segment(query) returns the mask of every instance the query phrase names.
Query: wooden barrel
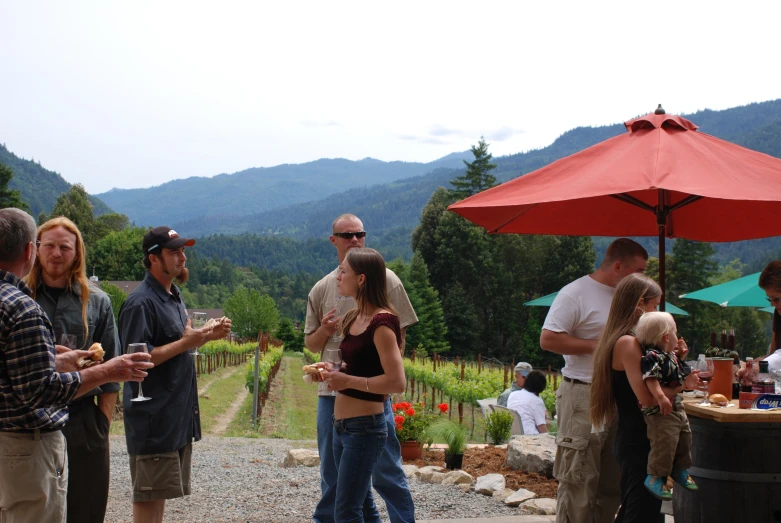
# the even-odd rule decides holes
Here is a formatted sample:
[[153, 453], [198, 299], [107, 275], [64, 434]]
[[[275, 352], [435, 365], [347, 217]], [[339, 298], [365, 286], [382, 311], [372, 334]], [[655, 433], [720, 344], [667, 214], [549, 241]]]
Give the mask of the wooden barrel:
[[698, 491], [689, 491], [676, 484], [674, 488], [673, 508], [676, 523], [755, 522], [781, 522], [781, 423], [728, 423], [689, 416], [693, 439], [692, 448], [693, 467], [689, 471], [699, 487]]

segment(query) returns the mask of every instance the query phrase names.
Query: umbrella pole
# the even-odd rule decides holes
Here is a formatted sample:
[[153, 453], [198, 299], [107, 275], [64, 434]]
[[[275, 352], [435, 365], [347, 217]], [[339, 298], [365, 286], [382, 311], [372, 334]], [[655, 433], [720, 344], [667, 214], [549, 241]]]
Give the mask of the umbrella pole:
[[662, 229], [660, 227], [659, 244], [659, 283], [662, 293], [661, 300], [659, 306], [659, 311], [666, 311], [665, 302], [665, 289], [666, 281], [665, 274], [666, 270], [665, 263], [665, 237]]
[[657, 217], [657, 222], [659, 234], [659, 245], [658, 249], [659, 257], [659, 284], [662, 292], [661, 299], [659, 306], [659, 311], [666, 311], [665, 303], [666, 299], [666, 272], [665, 235], [668, 210], [666, 204], [664, 190], [659, 189], [659, 204], [656, 211]]

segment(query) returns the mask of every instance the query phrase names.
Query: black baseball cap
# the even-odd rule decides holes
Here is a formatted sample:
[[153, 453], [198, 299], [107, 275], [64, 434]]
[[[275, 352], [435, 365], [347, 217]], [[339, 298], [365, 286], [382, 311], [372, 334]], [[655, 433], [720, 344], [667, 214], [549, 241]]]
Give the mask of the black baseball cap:
[[194, 239], [180, 237], [176, 231], [166, 226], [159, 226], [148, 231], [143, 238], [142, 247], [145, 255], [157, 250], [165, 248], [170, 249], [177, 249], [184, 246], [192, 247], [195, 243]]

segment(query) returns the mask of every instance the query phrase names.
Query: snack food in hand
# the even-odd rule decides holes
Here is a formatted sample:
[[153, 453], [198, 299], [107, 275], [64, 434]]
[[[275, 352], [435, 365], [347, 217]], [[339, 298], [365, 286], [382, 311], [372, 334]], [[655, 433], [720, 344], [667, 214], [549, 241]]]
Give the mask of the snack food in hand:
[[224, 316], [220, 318], [212, 318], [208, 320], [204, 326], [204, 328], [206, 328], [210, 330], [212, 330], [218, 326], [223, 324], [228, 321], [230, 319]]
[[311, 375], [320, 373], [323, 369], [314, 365], [304, 365], [302, 369], [305, 374], [309, 374]]
[[730, 403], [729, 402], [729, 401], [724, 395], [720, 394], [714, 394], [709, 397], [710, 402], [720, 406], [725, 406]]
[[96, 342], [87, 350], [91, 353], [89, 355], [81, 358], [77, 362], [77, 366], [80, 368], [86, 368], [90, 366], [103, 361], [104, 356], [105, 352], [100, 343]]

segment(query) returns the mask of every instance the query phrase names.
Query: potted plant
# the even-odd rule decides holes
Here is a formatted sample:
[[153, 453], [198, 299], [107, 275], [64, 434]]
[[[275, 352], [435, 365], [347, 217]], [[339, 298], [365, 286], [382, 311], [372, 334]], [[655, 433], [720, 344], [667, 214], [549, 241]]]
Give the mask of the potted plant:
[[401, 445], [401, 452], [403, 460], [413, 460], [422, 458], [422, 444], [427, 441], [426, 431], [434, 416], [432, 412], [426, 411], [422, 403], [412, 404], [408, 402], [400, 402], [392, 405], [397, 436]]
[[466, 427], [446, 419], [440, 419], [428, 427], [427, 434], [430, 440], [443, 440], [448, 446], [445, 455], [445, 463], [447, 469], [461, 469], [463, 462], [463, 455], [468, 439]]
[[491, 444], [496, 445], [500, 445], [506, 443], [509, 439], [511, 435], [512, 426], [514, 419], [512, 413], [503, 411], [494, 411], [486, 416], [484, 422], [485, 430], [489, 437]]

